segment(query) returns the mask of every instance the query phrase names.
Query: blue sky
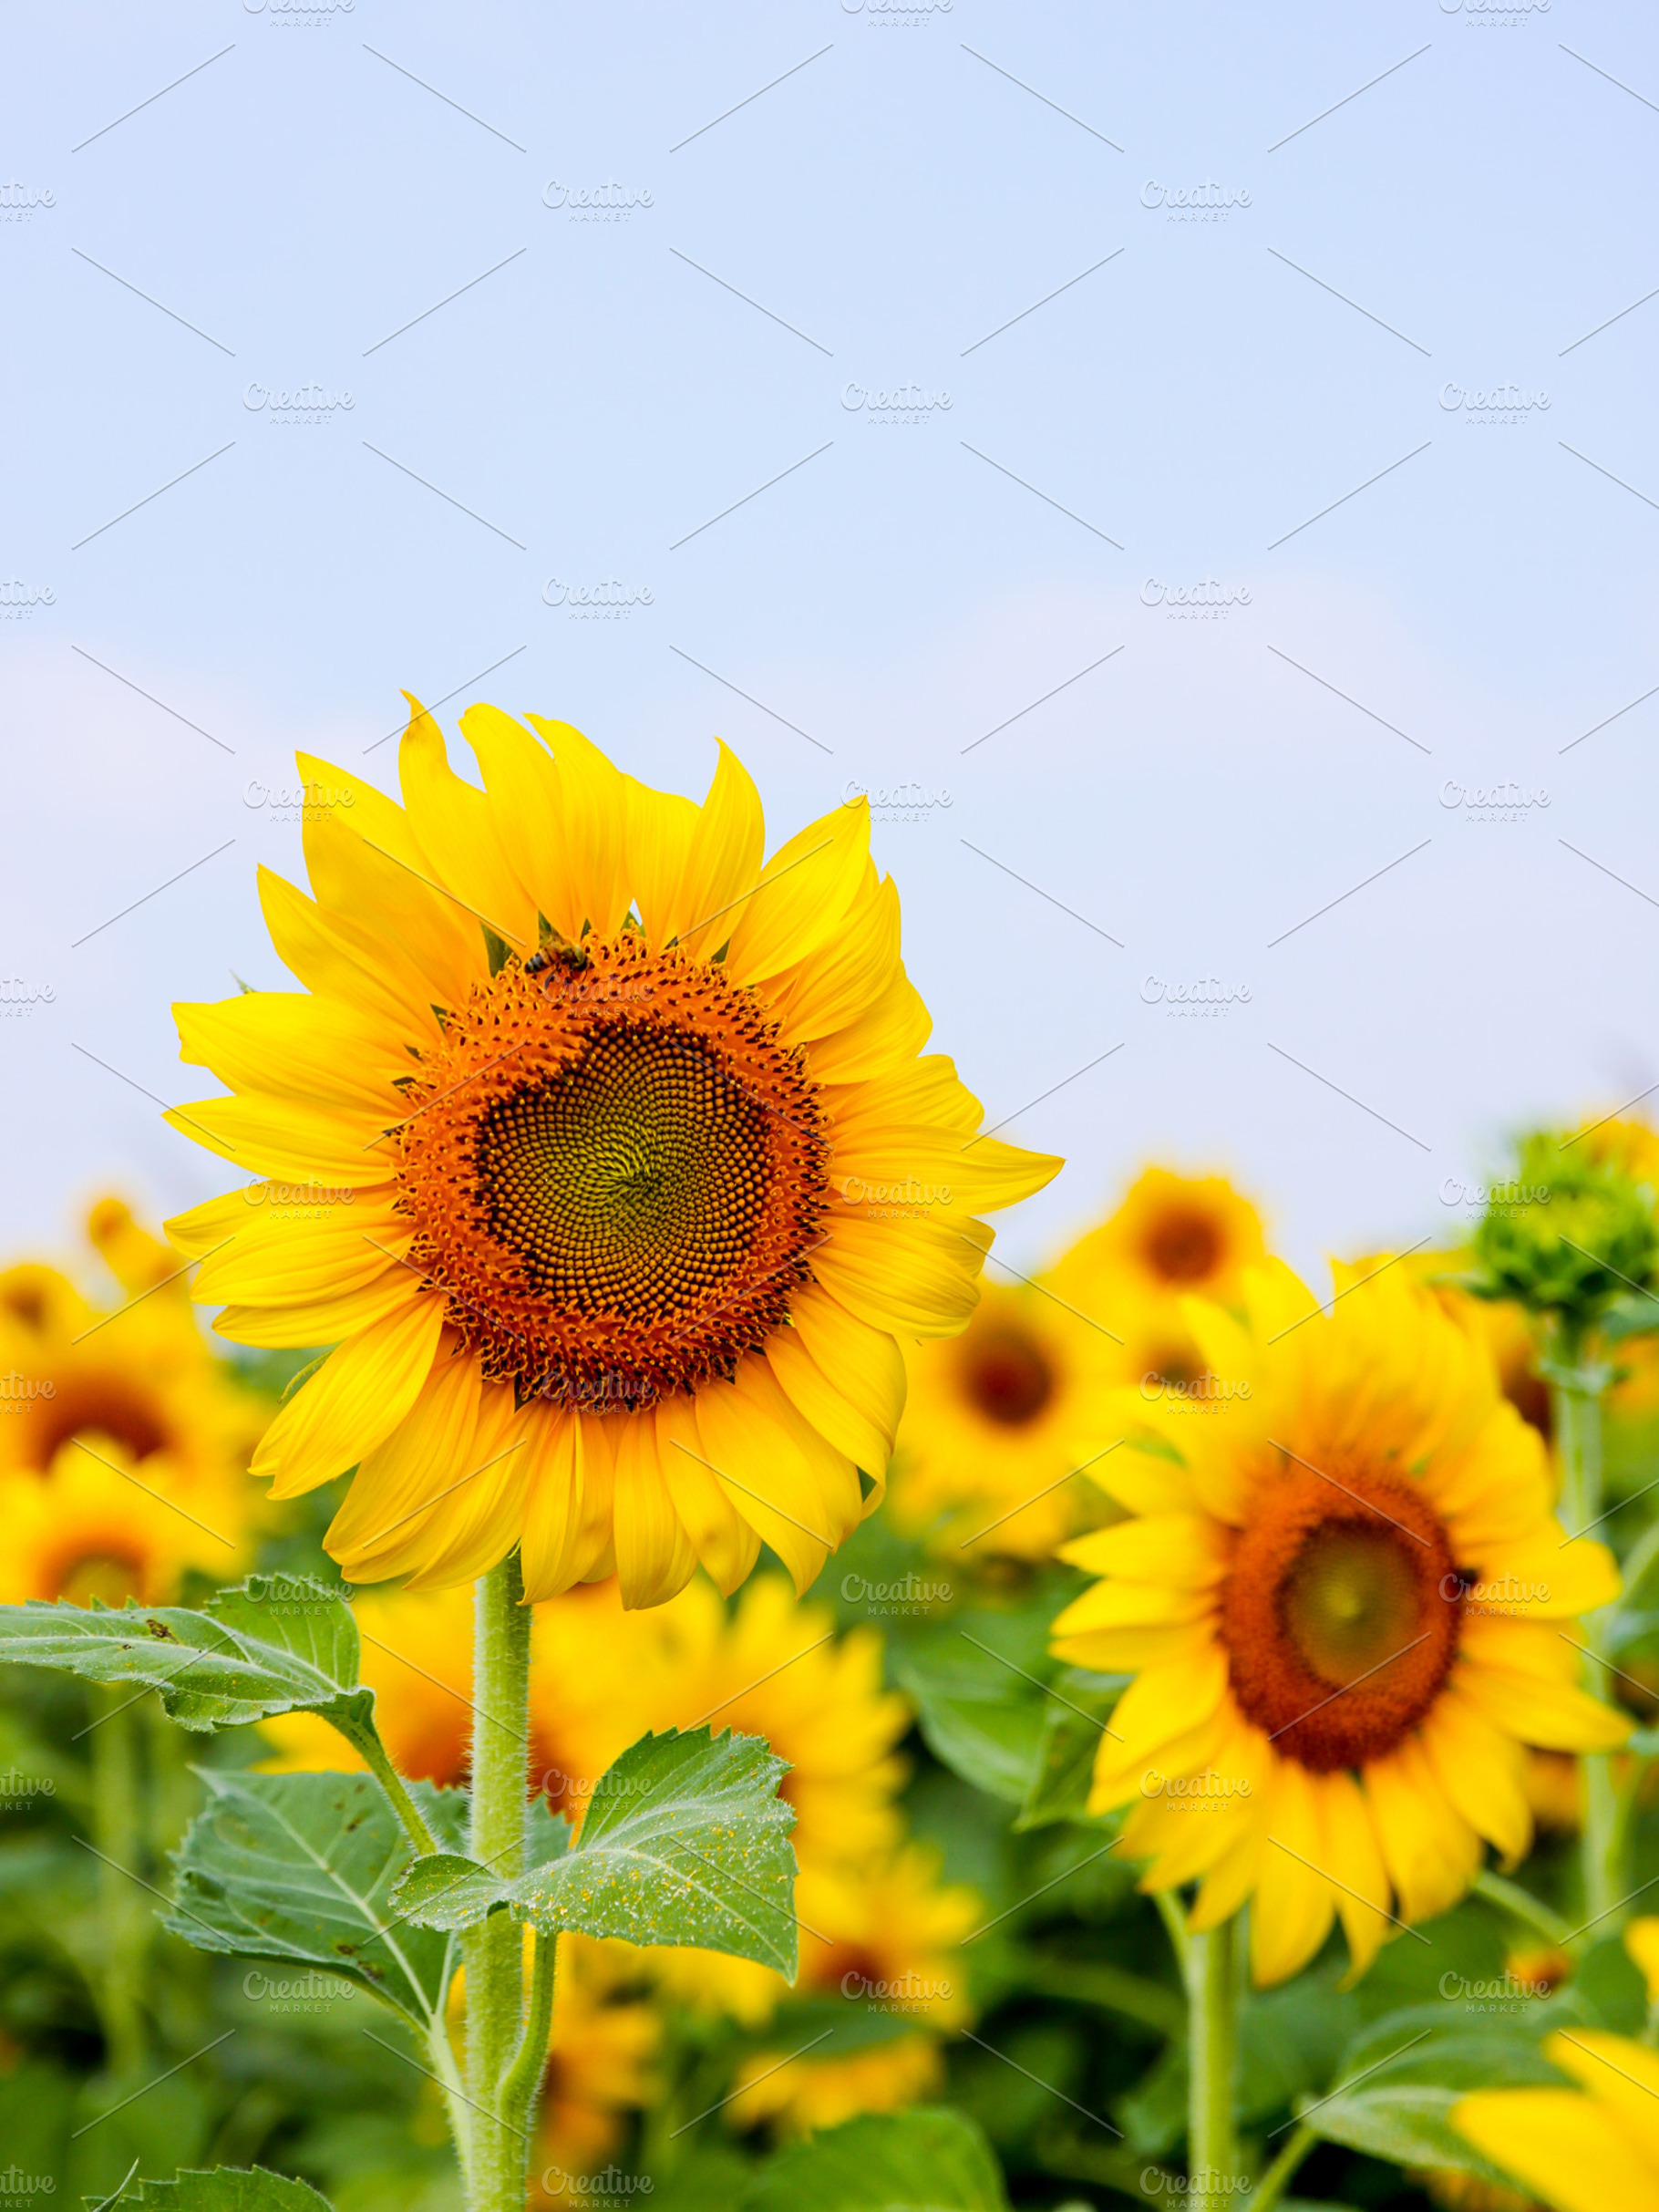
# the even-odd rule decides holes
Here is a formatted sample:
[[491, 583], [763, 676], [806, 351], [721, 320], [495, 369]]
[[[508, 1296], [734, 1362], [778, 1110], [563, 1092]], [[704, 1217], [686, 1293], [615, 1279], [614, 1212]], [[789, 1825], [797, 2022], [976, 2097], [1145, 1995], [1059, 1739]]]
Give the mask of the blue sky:
[[392, 781], [400, 688], [572, 719], [638, 774], [700, 795], [719, 732], [756, 773], [777, 839], [862, 787], [879, 797], [876, 853], [901, 883], [910, 966], [988, 1117], [1072, 1165], [1004, 1231], [1013, 1259], [1048, 1252], [1151, 1157], [1235, 1173], [1296, 1260], [1453, 1231], [1516, 1124], [1613, 1107], [1655, 1081], [1658, 437], [1658, 34], [1635, 5], [1273, 6], [735, 5], [169, 5], [11, 11], [0, 106], [8, 457], [0, 503], [0, 678], [10, 833], [0, 904], [0, 1069], [12, 1132], [5, 1237], [49, 1249], [98, 1187], [170, 1211], [215, 1188], [221, 1169], [157, 1119], [200, 1080], [178, 1066], [169, 1002], [285, 983], [259, 925], [254, 864], [298, 874], [298, 829], [279, 803], [298, 746]]

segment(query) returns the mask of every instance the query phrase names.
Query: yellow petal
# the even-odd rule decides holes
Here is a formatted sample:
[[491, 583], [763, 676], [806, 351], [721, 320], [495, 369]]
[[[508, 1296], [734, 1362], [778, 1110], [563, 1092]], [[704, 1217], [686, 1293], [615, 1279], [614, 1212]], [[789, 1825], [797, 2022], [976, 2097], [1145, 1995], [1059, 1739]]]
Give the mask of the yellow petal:
[[1659, 2212], [1659, 2170], [1643, 2158], [1638, 2146], [1597, 2103], [1570, 2090], [1541, 2088], [1482, 2091], [1463, 2098], [1451, 2110], [1452, 2124], [1489, 2160], [1561, 2212], [1609, 2212], [1608, 2174], [1617, 2172], [1619, 2212]]
[[738, 984], [757, 984], [792, 966], [836, 936], [863, 882], [868, 863], [869, 810], [862, 799], [855, 805], [840, 807], [800, 831], [766, 864], [755, 887], [734, 910], [726, 958], [727, 971]]
[[410, 830], [432, 873], [453, 887], [472, 912], [499, 936], [526, 956], [537, 947], [536, 909], [519, 882], [503, 851], [487, 794], [452, 771], [439, 726], [407, 692], [411, 718], [399, 748], [399, 776]]
[[[585, 922], [602, 937], [613, 936], [629, 911], [630, 896], [624, 847], [627, 804], [622, 774], [599, 749], [571, 725], [528, 713], [526, 718], [553, 755], [558, 771], [563, 836], [563, 867], [576, 893], [569, 909], [576, 924], [564, 934], [575, 935]], [[550, 915], [556, 926], [564, 927], [558, 916]]]
[[659, 1455], [656, 1421], [651, 1412], [619, 1416], [613, 1510], [616, 1563], [623, 1607], [630, 1608], [661, 1604], [682, 1589], [697, 1566], [696, 1553], [678, 1516]]
[[436, 1356], [444, 1317], [442, 1299], [426, 1297], [340, 1346], [276, 1416], [253, 1456], [252, 1473], [274, 1477], [272, 1494], [279, 1499], [298, 1495], [335, 1477], [357, 1462], [395, 1429], [417, 1397]]
[[407, 1030], [373, 1017], [353, 1005], [296, 993], [252, 991], [216, 1003], [177, 1003], [173, 1008], [184, 1064], [206, 1066], [232, 1090], [251, 1089], [318, 1101], [386, 1121], [401, 1111], [396, 1080], [411, 1073], [414, 1064], [406, 1041]]
[[262, 865], [257, 873], [262, 909], [277, 956], [301, 983], [318, 996], [342, 1000], [407, 1038], [412, 1044], [428, 1047], [441, 1033], [428, 986], [413, 963], [340, 915], [330, 915], [296, 888]]
[[471, 1449], [479, 1414], [481, 1371], [477, 1355], [459, 1352], [436, 1361], [403, 1421], [373, 1449], [364, 1452], [354, 1483], [325, 1537], [325, 1545], [349, 1580], [371, 1580], [405, 1570], [405, 1561], [413, 1551], [423, 1509], [436, 1504], [482, 1470]]
[[1267, 1836], [1251, 1913], [1252, 1977], [1258, 1986], [1272, 1986], [1290, 1977], [1314, 1956], [1329, 1930], [1334, 1915], [1334, 1891], [1321, 1869], [1326, 1845], [1317, 1803], [1315, 1779], [1293, 1760], [1281, 1761], [1265, 1817]]

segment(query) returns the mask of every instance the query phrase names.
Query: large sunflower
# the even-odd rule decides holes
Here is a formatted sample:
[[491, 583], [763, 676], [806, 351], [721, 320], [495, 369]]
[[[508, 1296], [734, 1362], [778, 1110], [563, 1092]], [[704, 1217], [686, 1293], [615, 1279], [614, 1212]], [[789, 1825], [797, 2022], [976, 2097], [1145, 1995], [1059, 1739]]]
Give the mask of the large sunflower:
[[1561, 1539], [1541, 1441], [1504, 1400], [1484, 1349], [1399, 1268], [1365, 1279], [1341, 1266], [1328, 1314], [1282, 1263], [1246, 1275], [1238, 1315], [1194, 1298], [1185, 1309], [1210, 1372], [1232, 1386], [1213, 1420], [1167, 1424], [1159, 1457], [1128, 1449], [1101, 1463], [1099, 1478], [1134, 1518], [1077, 1541], [1064, 1556], [1104, 1577], [1056, 1621], [1058, 1655], [1087, 1668], [1138, 1669], [1098, 1752], [1090, 1809], [1133, 1804], [1120, 1847], [1151, 1861], [1142, 1886], [1154, 1890], [1201, 1877], [1192, 1925], [1214, 1928], [1252, 1893], [1252, 1960], [1258, 1982], [1279, 1981], [1314, 1954], [1339, 1912], [1356, 1971], [1368, 1963], [1396, 1917], [1409, 1923], [1448, 1908], [1476, 1875], [1486, 1841], [1512, 1859], [1529, 1847], [1532, 1823], [1522, 1784], [1522, 1747], [1600, 1750], [1621, 1742], [1630, 1724], [1576, 1689], [1571, 1618], [1616, 1595], [1618, 1573], [1600, 1544]]
[[185, 1059], [210, 1067], [235, 1093], [177, 1110], [175, 1126], [309, 1202], [253, 1209], [235, 1192], [169, 1225], [224, 1334], [257, 1345], [338, 1347], [272, 1424], [254, 1463], [284, 1497], [359, 1468], [327, 1543], [353, 1580], [469, 1581], [520, 1545], [527, 1595], [540, 1598], [615, 1569], [628, 1605], [661, 1603], [702, 1563], [723, 1591], [746, 1576], [764, 1539], [803, 1588], [879, 1494], [903, 1391], [899, 1339], [953, 1334], [969, 1316], [989, 1232], [974, 1217], [1040, 1188], [1058, 1163], [974, 1135], [982, 1112], [944, 1057], [918, 1058], [930, 1023], [900, 961], [897, 894], [871, 863], [863, 801], [813, 823], [763, 863], [764, 824], [755, 786], [725, 747], [703, 807], [624, 777], [572, 728], [475, 706], [461, 720], [486, 789], [452, 773], [437, 724], [415, 705], [399, 760], [404, 806], [324, 762], [300, 759], [331, 803], [307, 810], [304, 837], [314, 900], [262, 873], [264, 911], [278, 953], [307, 989], [177, 1008]]

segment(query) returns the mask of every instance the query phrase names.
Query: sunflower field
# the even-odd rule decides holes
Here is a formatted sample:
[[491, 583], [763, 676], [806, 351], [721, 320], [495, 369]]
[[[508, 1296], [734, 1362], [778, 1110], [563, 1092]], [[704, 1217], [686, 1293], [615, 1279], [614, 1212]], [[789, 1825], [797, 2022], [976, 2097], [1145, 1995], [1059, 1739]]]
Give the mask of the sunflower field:
[[0, 1296], [0, 2197], [211, 2212], [500, 2212], [524, 2205], [703, 2212], [997, 2212], [1000, 2207], [1659, 2207], [1659, 1133], [1587, 1102], [1580, 1125], [1524, 1133], [1465, 1246], [1351, 1253], [1305, 1284], [1274, 1254], [1262, 1210], [1206, 1163], [1123, 1163], [1118, 1204], [1030, 1277], [997, 1257], [992, 1222], [1062, 1167], [991, 1132], [902, 965], [898, 888], [872, 864], [863, 802], [769, 842], [752, 780], [725, 747], [702, 805], [639, 783], [568, 725], [474, 706], [460, 721], [480, 780], [456, 774], [438, 723], [413, 704], [392, 798], [303, 755], [308, 891], [263, 873], [263, 914], [296, 988], [176, 1008], [181, 1055], [204, 1093], [167, 1118], [223, 1164], [224, 1194], [163, 1225], [101, 1199], [75, 1253], [13, 1257]]

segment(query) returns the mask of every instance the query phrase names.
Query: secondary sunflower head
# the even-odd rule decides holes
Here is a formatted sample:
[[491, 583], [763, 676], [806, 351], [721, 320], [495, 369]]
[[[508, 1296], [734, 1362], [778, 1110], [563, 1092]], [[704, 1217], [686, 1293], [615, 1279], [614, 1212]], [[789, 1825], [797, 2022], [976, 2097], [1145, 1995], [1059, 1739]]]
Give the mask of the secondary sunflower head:
[[322, 761], [299, 764], [339, 802], [307, 811], [303, 835], [315, 900], [268, 876], [262, 892], [277, 951], [307, 988], [177, 1009], [186, 1058], [213, 1068], [235, 1093], [174, 1111], [175, 1125], [266, 1179], [169, 1225], [222, 1333], [260, 1346], [336, 1348], [273, 1422], [253, 1463], [286, 1496], [358, 1469], [326, 1544], [356, 1582], [407, 1575], [433, 1588], [470, 1579], [517, 1545], [532, 1598], [615, 1572], [627, 1605], [660, 1604], [701, 1565], [729, 1592], [768, 1544], [803, 1587], [880, 1494], [905, 1384], [899, 1341], [953, 1335], [970, 1318], [988, 1233], [975, 1217], [1039, 1188], [1059, 1163], [975, 1137], [982, 1111], [943, 1059], [918, 1060], [929, 1022], [900, 959], [898, 896], [870, 862], [868, 809], [840, 806], [767, 859], [758, 794], [726, 750], [703, 806], [628, 779], [570, 727], [475, 707], [462, 718], [484, 788], [453, 773], [438, 727], [416, 708], [399, 758], [404, 805]]
[[1561, 1542], [1542, 1442], [1503, 1399], [1488, 1349], [1403, 1268], [1370, 1261], [1371, 1273], [1340, 1268], [1330, 1314], [1280, 1265], [1246, 1277], [1237, 1313], [1193, 1300], [1186, 1310], [1208, 1371], [1249, 1384], [1216, 1403], [1214, 1418], [1165, 1429], [1103, 1462], [1098, 1478], [1135, 1517], [1066, 1546], [1065, 1557], [1102, 1577], [1056, 1622], [1057, 1653], [1078, 1666], [1135, 1672], [1097, 1756], [1090, 1811], [1132, 1804], [1122, 1847], [1150, 1861], [1146, 1887], [1201, 1880], [1193, 1925], [1212, 1928], [1252, 1896], [1252, 1959], [1258, 1981], [1277, 1981], [1307, 1961], [1340, 1913], [1357, 1970], [1396, 1922], [1430, 1917], [1453, 1905], [1479, 1868], [1485, 1843], [1512, 1859], [1530, 1844], [1525, 1749], [1599, 1750], [1621, 1741], [1629, 1724], [1578, 1690], [1569, 1621], [1617, 1592], [1612, 1556], [1592, 1541]]
[[450, 1326], [479, 1356], [486, 1379], [511, 1384], [518, 1396], [598, 1412], [650, 1407], [664, 1394], [732, 1375], [738, 1359], [787, 1321], [790, 1291], [806, 1280], [830, 1196], [823, 1120], [802, 1053], [779, 1045], [777, 1024], [714, 967], [673, 950], [651, 953], [634, 934], [503, 966], [422, 1056], [400, 1132], [399, 1205], [416, 1227], [409, 1257], [444, 1295]]

